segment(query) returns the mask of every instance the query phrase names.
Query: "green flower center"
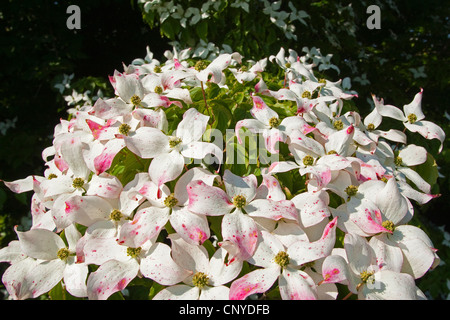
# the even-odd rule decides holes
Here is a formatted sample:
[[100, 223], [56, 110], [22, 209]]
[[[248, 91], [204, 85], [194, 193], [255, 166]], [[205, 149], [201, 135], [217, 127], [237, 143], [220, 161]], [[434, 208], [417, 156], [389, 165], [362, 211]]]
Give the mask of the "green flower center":
[[127, 250], [127, 255], [133, 258], [135, 258], [139, 256], [141, 252], [141, 247], [136, 248], [128, 247]]
[[50, 180], [58, 177], [57, 176], [57, 175], [53, 173], [51, 173], [50, 175], [49, 173], [48, 180]]
[[141, 100], [139, 96], [135, 95], [133, 95], [130, 99], [131, 103], [135, 106], [139, 106], [141, 104]]
[[233, 203], [236, 208], [243, 208], [246, 204], [246, 199], [245, 197], [241, 195], [238, 195], [233, 198]]
[[114, 221], [117, 222], [121, 220], [123, 216], [123, 215], [120, 210], [114, 209], [116, 210], [113, 210], [110, 214], [109, 218]]
[[290, 68], [291, 67], [291, 63], [287, 62], [285, 65], [286, 68]]
[[401, 166], [402, 164], [402, 158], [398, 156], [394, 159], [394, 162], [396, 166]]
[[154, 93], [161, 94], [163, 93], [163, 88], [160, 86], [156, 86], [154, 90], [156, 92]]
[[170, 137], [169, 140], [169, 146], [172, 148], [176, 147], [178, 145], [182, 142], [182, 139], [178, 137]]
[[371, 123], [367, 125], [367, 129], [368, 131], [372, 131], [375, 130], [375, 125], [372, 123]]
[[274, 258], [274, 262], [280, 266], [282, 268], [286, 267], [289, 263], [289, 255], [284, 251], [280, 251]]
[[302, 159], [304, 165], [307, 166], [313, 165], [314, 161], [314, 158], [312, 156], [308, 155], [306, 155], [303, 159], [303, 161]]
[[416, 122], [417, 121], [417, 117], [416, 115], [412, 113], [413, 114], [409, 114], [408, 117], [408, 121], [412, 124]]
[[312, 95], [310, 91], [304, 91], [302, 94], [302, 98], [304, 98], [311, 99]]
[[153, 73], [161, 73], [162, 70], [160, 66], [158, 65], [155, 66], [153, 71], [155, 72]]
[[353, 185], [349, 185], [344, 191], [346, 192], [349, 197], [355, 196], [357, 194], [358, 188], [357, 186]]
[[326, 84], [326, 79], [322, 78], [321, 79], [320, 78], [318, 82], [324, 84]]
[[72, 187], [73, 185], [73, 187], [78, 189], [79, 188], [83, 188], [85, 182], [83, 178], [77, 178], [73, 179]]
[[361, 273], [360, 272], [360, 276], [362, 283], [366, 283], [369, 279], [375, 272], [373, 271], [365, 271]]
[[70, 253], [70, 251], [66, 248], [62, 248], [58, 250], [57, 255], [58, 258], [64, 261], [69, 257]]
[[179, 201], [175, 198], [173, 193], [171, 194], [165, 198], [164, 203], [165, 206], [171, 208], [175, 206], [178, 202]]
[[393, 222], [389, 220], [385, 220], [387, 221], [383, 221], [382, 224], [383, 227], [391, 232], [393, 232], [395, 230], [395, 226]]
[[280, 124], [281, 123], [280, 119], [276, 117], [272, 117], [269, 121], [269, 126], [272, 128], [277, 128]]
[[343, 122], [341, 120], [337, 120], [333, 122], [333, 125], [336, 130], [342, 130], [343, 128]]
[[118, 130], [120, 134], [127, 136], [130, 130], [131, 130], [131, 126], [129, 126], [129, 125], [125, 123], [120, 125]]
[[328, 151], [327, 155], [337, 154], [337, 151], [333, 150], [329, 150], [331, 151]]
[[203, 60], [201, 60], [197, 62], [194, 67], [196, 71], [200, 71], [199, 72], [207, 68], [208, 64], [209, 63]]
[[209, 278], [205, 273], [201, 272], [198, 272], [193, 276], [192, 281], [193, 285], [201, 289], [202, 288], [206, 285], [208, 284]]

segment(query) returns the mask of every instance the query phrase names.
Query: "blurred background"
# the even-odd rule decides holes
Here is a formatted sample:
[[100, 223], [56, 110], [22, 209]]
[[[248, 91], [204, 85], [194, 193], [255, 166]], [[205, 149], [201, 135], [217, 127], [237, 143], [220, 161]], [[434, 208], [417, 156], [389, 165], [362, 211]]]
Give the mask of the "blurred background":
[[[2, 0], [0, 6], [0, 179], [6, 181], [21, 179], [33, 174], [42, 175], [45, 168], [41, 155], [42, 151], [52, 144], [53, 131], [60, 118], [67, 118], [67, 108], [94, 102], [96, 98], [113, 94], [108, 78], [116, 69], [123, 72], [123, 64], [129, 65], [136, 58], [149, 58], [146, 47], [150, 48], [154, 58], [163, 61], [165, 50], [192, 48], [196, 55], [206, 58], [220, 50], [238, 51], [247, 59], [257, 60], [277, 54], [281, 47], [294, 50], [301, 55], [307, 53], [329, 62], [322, 71], [329, 80], [335, 81], [349, 77], [352, 89], [360, 95], [354, 102], [361, 114], [366, 115], [372, 108], [371, 93], [400, 108], [411, 102], [416, 93], [424, 89], [422, 108], [428, 120], [434, 122], [443, 128], [447, 136], [442, 153], [438, 154], [439, 140], [426, 140], [417, 135], [408, 136], [408, 141], [424, 147], [435, 156], [439, 174], [433, 171], [426, 179], [433, 184], [433, 193], [442, 195], [424, 206], [416, 206], [415, 224], [421, 226], [430, 236], [442, 260], [441, 265], [416, 282], [431, 299], [448, 299], [450, 290], [450, 220], [449, 216], [450, 158], [449, 152], [450, 88], [450, 7], [445, 1], [391, 0], [367, 1], [280, 1], [252, 0], [166, 1], [126, 0], [68, 1]], [[0, 244], [2, 248], [16, 238], [12, 226], [29, 224], [31, 193], [14, 194], [0, 182]], [[68, 5], [77, 5], [81, 12], [81, 29], [67, 29], [66, 22], [71, 14], [66, 12]], [[371, 4], [380, 7], [380, 29], [369, 29], [366, 23], [371, 14], [366, 11]], [[0, 270], [1, 274], [9, 264], [1, 263]]]

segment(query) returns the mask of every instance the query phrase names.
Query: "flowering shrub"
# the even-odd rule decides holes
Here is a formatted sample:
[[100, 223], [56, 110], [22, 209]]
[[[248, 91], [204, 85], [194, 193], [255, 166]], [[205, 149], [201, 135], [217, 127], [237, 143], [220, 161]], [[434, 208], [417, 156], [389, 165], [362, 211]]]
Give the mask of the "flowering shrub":
[[[342, 89], [341, 80], [334, 82], [321, 78], [306, 56], [282, 49], [277, 54], [258, 61], [245, 61], [238, 52], [221, 54], [212, 61], [193, 59], [189, 50], [167, 53], [164, 64], [152, 58], [136, 61], [109, 77], [116, 96], [110, 98], [98, 98], [94, 104], [71, 109], [69, 120], [63, 120], [55, 127], [53, 144], [41, 153], [47, 168], [42, 175], [4, 183], [15, 193], [33, 191], [31, 206], [32, 227], [25, 231], [15, 228], [18, 238], [0, 251], [0, 261], [11, 263], [1, 279], [13, 299], [35, 298], [48, 292], [54, 297], [72, 296], [91, 299], [107, 299], [114, 294], [131, 295], [135, 287], [146, 287], [146, 296], [153, 299], [244, 299], [254, 297], [292, 299], [333, 299], [354, 294], [361, 299], [425, 299], [424, 295], [414, 282], [440, 263], [429, 237], [419, 228], [410, 224], [414, 211], [413, 201], [423, 205], [434, 198], [427, 176], [437, 171], [431, 154], [422, 147], [407, 143], [405, 131], [416, 132], [427, 139], [444, 140], [444, 133], [440, 127], [426, 120], [421, 108], [422, 89], [402, 110], [373, 95], [375, 109], [364, 118], [357, 112], [352, 101], [358, 93]], [[398, 121], [405, 129], [384, 128], [383, 120], [387, 117]]]

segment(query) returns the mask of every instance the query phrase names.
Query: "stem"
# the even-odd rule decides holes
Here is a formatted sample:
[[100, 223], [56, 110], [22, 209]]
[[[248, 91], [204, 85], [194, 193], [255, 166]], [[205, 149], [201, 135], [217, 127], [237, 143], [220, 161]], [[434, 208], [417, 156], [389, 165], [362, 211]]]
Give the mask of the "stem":
[[349, 297], [353, 295], [353, 294], [354, 293], [350, 292], [341, 300], [347, 300]]
[[204, 101], [205, 102], [205, 106], [208, 111], [209, 116], [214, 119], [213, 123], [215, 120], [215, 119], [214, 115], [210, 109], [207, 103], [206, 95], [205, 93], [204, 86], [202, 81], [200, 81], [201, 85], [202, 92]]

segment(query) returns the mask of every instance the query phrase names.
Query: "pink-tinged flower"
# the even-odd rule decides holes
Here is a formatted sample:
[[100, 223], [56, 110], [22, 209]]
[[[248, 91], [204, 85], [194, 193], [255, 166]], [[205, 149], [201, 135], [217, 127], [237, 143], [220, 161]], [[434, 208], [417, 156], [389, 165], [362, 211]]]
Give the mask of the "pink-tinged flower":
[[169, 246], [163, 243], [153, 243], [149, 241], [139, 247], [131, 247], [121, 246], [112, 242], [107, 246], [96, 248], [99, 250], [107, 250], [111, 249], [116, 251], [115, 257], [104, 261], [96, 271], [90, 274], [87, 280], [87, 295], [90, 300], [105, 300], [114, 293], [123, 290], [139, 273], [163, 285], [172, 285], [178, 283], [190, 273], [179, 267], [173, 260], [171, 256], [171, 250]]
[[288, 117], [282, 120], [279, 117], [277, 113], [268, 106], [261, 97], [252, 94], [253, 104], [253, 108], [249, 111], [255, 119], [249, 119], [241, 120], [236, 123], [235, 130], [239, 143], [243, 143], [240, 134], [240, 130], [243, 126], [254, 133], [260, 133], [263, 135], [266, 148], [270, 153], [279, 153], [279, 151], [276, 147], [276, 142], [285, 142], [289, 134], [294, 130], [299, 130], [306, 134], [316, 129], [306, 123], [302, 117]]
[[222, 236], [224, 241], [229, 241], [238, 246], [240, 259], [244, 260], [250, 257], [253, 253], [255, 249], [258, 236], [258, 228], [252, 217], [262, 217], [274, 220], [278, 220], [284, 218], [292, 220], [298, 220], [298, 213], [293, 203], [287, 200], [275, 201], [267, 199], [256, 199], [257, 185], [257, 179], [253, 174], [245, 177], [240, 177], [226, 170], [223, 177], [226, 192], [218, 187], [209, 186], [200, 180], [194, 181], [188, 184], [187, 189], [189, 197], [188, 209], [193, 212], [204, 215], [217, 216], [223, 215], [222, 226]]
[[443, 146], [443, 142], [445, 139], [445, 132], [437, 125], [432, 122], [424, 120], [425, 116], [422, 110], [421, 104], [422, 100], [423, 88], [422, 90], [416, 94], [412, 102], [403, 106], [403, 111], [396, 107], [391, 105], [385, 105], [382, 99], [378, 101], [374, 96], [373, 99], [379, 114], [385, 117], [389, 117], [403, 122], [404, 126], [411, 132], [417, 132], [427, 139], [438, 139], [441, 143], [439, 150], [441, 153]]
[[[405, 273], [401, 273], [388, 268], [381, 268], [376, 264], [377, 256], [375, 251], [365, 238], [349, 233], [344, 237], [344, 245], [345, 251], [340, 251], [339, 255], [331, 255], [325, 258], [322, 267], [323, 283], [339, 283], [346, 284], [351, 292], [358, 295], [358, 299], [373, 300], [371, 299], [382, 300], [407, 300], [426, 299], [424, 294], [415, 286], [414, 278], [410, 275]], [[392, 263], [402, 263], [400, 261], [392, 259]]]
[[200, 141], [204, 132], [205, 132], [209, 117], [198, 112], [195, 108], [190, 108], [183, 114], [183, 118], [178, 125], [177, 129], [173, 136], [167, 136], [159, 130], [155, 128], [145, 127], [138, 128], [135, 132], [124, 138], [127, 147], [135, 154], [144, 159], [153, 158], [149, 168], [149, 172], [151, 179], [159, 186], [178, 177], [183, 170], [185, 161], [184, 158], [193, 159], [204, 159], [206, 155], [211, 154], [215, 156], [220, 163], [222, 162], [223, 152], [217, 145], [210, 143]]
[[188, 200], [188, 195], [186, 187], [192, 180], [200, 180], [204, 182], [208, 185], [212, 185], [217, 176], [210, 173], [203, 169], [195, 167], [188, 171], [179, 178], [172, 193], [166, 185], [162, 185], [159, 189], [156, 184], [151, 181], [144, 183], [139, 190], [139, 194], [145, 197], [149, 202], [150, 206], [139, 210], [130, 222], [129, 221], [122, 225], [118, 239], [119, 243], [130, 246], [139, 246], [147, 240], [156, 237], [169, 221], [174, 230], [186, 241], [194, 245], [201, 244], [210, 237], [210, 230], [206, 216], [194, 213], [187, 208]]
[[134, 211], [145, 199], [138, 191], [149, 179], [148, 174], [140, 173], [135, 176], [135, 178], [124, 187], [116, 177], [112, 176], [93, 176], [90, 182], [91, 186], [90, 190], [84, 195], [75, 195], [68, 197], [65, 201], [63, 210], [67, 220], [89, 227], [97, 222], [104, 221], [111, 221], [116, 224], [119, 222], [124, 223], [124, 221], [132, 215]]
[[187, 276], [182, 280], [183, 283], [167, 287], [158, 293], [154, 298], [156, 300], [173, 300], [178, 299], [201, 300], [227, 300], [229, 296], [229, 288], [224, 285], [237, 277], [242, 269], [242, 261], [238, 261], [230, 264], [226, 263], [227, 251], [222, 248], [218, 248], [210, 259], [206, 250], [203, 246], [192, 245], [188, 243], [176, 234], [171, 234], [169, 237], [172, 243], [172, 256], [174, 261], [182, 268], [188, 272]]
[[345, 190], [348, 201], [334, 210], [332, 210], [332, 214], [339, 217], [339, 226], [344, 232], [348, 232], [363, 236], [368, 236], [375, 235], [379, 233], [387, 233], [392, 234], [394, 225], [407, 222], [412, 218], [412, 207], [408, 199], [402, 195], [395, 179], [391, 178], [385, 183], [382, 181], [367, 181], [357, 186], [353, 185], [349, 185]]
[[230, 299], [235, 300], [242, 300], [252, 294], [265, 292], [270, 289], [276, 280], [278, 279], [281, 297], [286, 300], [306, 300], [317, 299], [317, 292], [314, 280], [305, 272], [298, 269], [299, 266], [316, 260], [325, 257], [330, 254], [335, 242], [336, 217], [326, 227], [320, 240], [311, 243], [306, 240], [295, 241], [288, 246], [286, 246], [274, 235], [264, 230], [261, 231], [261, 235], [258, 241], [258, 245], [252, 257], [248, 260], [251, 264], [262, 267], [262, 269], [257, 269], [236, 280], [231, 284], [230, 291]]
[[68, 292], [77, 297], [85, 297], [87, 294], [85, 281], [88, 273], [87, 265], [83, 263], [77, 263], [75, 255], [76, 245], [81, 236], [74, 225], [65, 228], [65, 235], [69, 246], [67, 247], [59, 235], [46, 229], [35, 229], [24, 232], [20, 232], [16, 230], [19, 240], [20, 250], [26, 257], [12, 262], [11, 268], [11, 272], [5, 273], [3, 280], [11, 296], [17, 299], [35, 298], [49, 291], [62, 280]]
[[319, 223], [331, 215], [330, 211], [328, 207], [329, 203], [329, 194], [324, 190], [320, 190], [316, 192], [304, 192], [297, 195], [293, 198], [291, 200], [299, 211], [301, 224], [306, 228], [315, 225]]
[[[289, 138], [289, 148], [294, 157], [295, 161], [289, 161], [275, 162], [271, 164], [268, 170], [269, 173], [286, 172], [297, 168], [302, 176], [307, 174], [309, 178], [308, 186], [314, 187], [315, 190], [319, 190], [328, 186], [338, 172], [350, 166], [354, 162], [344, 157], [346, 155], [354, 133], [353, 126], [351, 126], [346, 129], [338, 131], [330, 136], [324, 146], [320, 143], [297, 130], [293, 130]], [[334, 171], [336, 174], [332, 174]]]

